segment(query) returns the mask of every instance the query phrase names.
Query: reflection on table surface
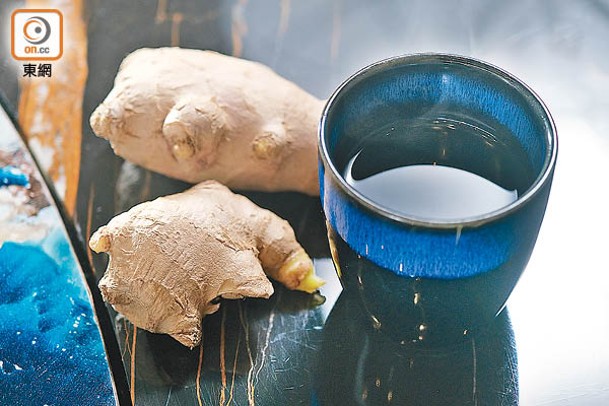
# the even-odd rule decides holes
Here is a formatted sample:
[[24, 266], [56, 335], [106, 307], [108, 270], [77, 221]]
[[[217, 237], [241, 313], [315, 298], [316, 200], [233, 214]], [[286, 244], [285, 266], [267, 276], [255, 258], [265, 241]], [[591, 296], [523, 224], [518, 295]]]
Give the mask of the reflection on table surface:
[[[88, 67], [88, 78], [82, 96], [82, 142], [77, 143], [79, 125], [57, 130], [49, 144], [31, 143], [46, 171], [56, 171], [56, 186], [74, 198], [74, 217], [83, 238], [116, 213], [144, 200], [182, 190], [188, 186], [138, 168], [116, 158], [105, 141], [93, 137], [86, 118], [109, 91], [119, 63], [127, 52], [142, 46], [180, 45], [186, 47], [212, 49], [265, 63], [317, 96], [326, 98], [341, 81], [357, 69], [373, 61], [396, 54], [427, 51], [451, 52], [477, 57], [504, 68], [529, 84], [546, 102], [556, 121], [559, 135], [559, 158], [547, 213], [533, 256], [508, 304], [518, 360], [518, 390], [521, 405], [597, 405], [609, 403], [609, 267], [606, 260], [609, 198], [609, 125], [606, 116], [609, 106], [609, 5], [601, 0], [488, 2], [484, 0], [371, 2], [362, 0], [260, 1], [202, 2], [171, 0], [132, 2], [86, 0], [86, 48], [74, 70]], [[250, 301], [224, 304], [226, 309], [206, 320], [206, 344], [203, 357], [161, 337], [139, 332], [138, 337], [135, 389], [138, 405], [195, 404], [200, 385], [205, 402], [310, 404], [317, 381], [313, 361], [320, 350], [335, 349], [325, 362], [353, 362], [354, 353], [375, 354], [383, 345], [340, 319], [349, 309], [343, 297], [332, 307], [340, 291], [327, 252], [319, 202], [302, 196], [249, 194], [257, 202], [288, 218], [305, 246], [317, 258], [316, 265], [331, 283], [324, 291], [326, 305], [315, 307], [293, 292], [282, 291], [269, 302]], [[21, 66], [11, 62], [5, 43], [0, 44], [0, 88], [14, 107], [19, 104], [18, 77]], [[117, 334], [129, 371], [132, 337], [129, 324], [117, 319]], [[362, 357], [361, 380], [390, 371], [370, 357]], [[462, 382], [466, 376], [453, 371], [446, 376], [428, 375], [430, 381]], [[8, 1], [0, 3], [0, 25], [5, 27], [10, 8], [22, 2]], [[487, 355], [488, 365], [508, 359], [504, 351]], [[42, 102], [36, 111], [19, 111], [33, 127]], [[99, 278], [106, 260], [97, 255], [91, 258]], [[478, 393], [498, 385], [500, 381], [477, 381]], [[353, 353], [347, 354], [342, 342], [354, 335]], [[369, 398], [385, 395], [373, 380]], [[449, 371], [448, 358], [436, 362], [438, 370]], [[454, 361], [467, 363], [471, 353], [464, 352]], [[23, 84], [21, 94], [40, 95]], [[496, 335], [488, 342], [503, 342]], [[198, 375], [199, 359], [205, 360]], [[324, 332], [324, 320], [332, 313]], [[46, 107], [62, 102], [57, 98]], [[367, 341], [368, 352], [360, 349]]]
[[315, 371], [315, 387], [318, 404], [329, 405], [518, 405], [518, 375], [515, 343], [507, 311], [503, 311], [493, 322], [484, 329], [469, 335], [461, 342], [447, 346], [422, 350], [396, 341], [374, 328], [355, 296], [343, 292], [339, 298], [326, 322]]

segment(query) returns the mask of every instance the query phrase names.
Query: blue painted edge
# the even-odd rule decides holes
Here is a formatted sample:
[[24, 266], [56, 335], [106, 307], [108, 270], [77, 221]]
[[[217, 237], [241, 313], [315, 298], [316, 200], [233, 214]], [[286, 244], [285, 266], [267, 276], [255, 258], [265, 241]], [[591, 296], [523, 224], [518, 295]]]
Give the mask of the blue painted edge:
[[[0, 404], [13, 404], [118, 405], [120, 400], [129, 399], [115, 385], [116, 369], [110, 369], [115, 356], [107, 352], [107, 345], [114, 343], [102, 333], [101, 321], [108, 330], [109, 320], [96, 314], [97, 296], [89, 287], [82, 249], [78, 251], [72, 244], [75, 240], [73, 228], [64, 222], [61, 205], [46, 184], [33, 159], [19, 134], [15, 123], [6, 111], [0, 108], [0, 149], [9, 153], [10, 165], [1, 168], [0, 191], [10, 198], [3, 201], [11, 215], [2, 219], [4, 227], [0, 244], [0, 323]], [[36, 181], [41, 187], [31, 190], [30, 183]], [[5, 107], [5, 102], [0, 97], [0, 106]], [[116, 344], [115, 353], [120, 354]], [[4, 189], [11, 187], [9, 193]]]
[[[65, 233], [59, 223], [55, 223], [44, 239], [37, 241], [19, 242], [5, 241], [0, 248], [0, 277], [4, 282], [0, 287], [0, 388], [2, 401], [8, 404], [55, 404], [59, 401], [67, 405], [117, 405], [110, 370], [97, 319], [87, 290], [83, 282], [80, 269]], [[61, 220], [52, 207], [46, 207], [49, 220], [53, 222]]]
[[19, 169], [13, 166], [7, 166], [0, 168], [0, 186], [8, 186], [12, 185], [28, 187], [29, 185], [29, 177]]

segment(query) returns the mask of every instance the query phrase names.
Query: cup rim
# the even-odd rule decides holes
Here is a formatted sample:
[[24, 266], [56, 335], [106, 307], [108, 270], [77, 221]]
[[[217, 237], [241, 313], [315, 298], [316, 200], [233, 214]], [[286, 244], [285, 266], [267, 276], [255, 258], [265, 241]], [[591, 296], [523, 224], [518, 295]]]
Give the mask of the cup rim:
[[[474, 227], [503, 218], [514, 212], [527, 203], [549, 182], [557, 160], [558, 141], [555, 123], [547, 107], [540, 97], [524, 82], [505, 70], [489, 63], [475, 58], [454, 54], [428, 52], [393, 56], [370, 64], [352, 74], [336, 88], [327, 101], [323, 109], [318, 131], [319, 141], [318, 149], [320, 158], [325, 168], [329, 170], [343, 192], [372, 212], [386, 218], [409, 225], [440, 229], [449, 229], [467, 227]], [[545, 116], [549, 125], [548, 137], [545, 141], [547, 149], [542, 168], [539, 175], [525, 193], [513, 202], [499, 209], [479, 215], [457, 219], [442, 219], [434, 220], [395, 212], [376, 203], [371, 199], [363, 195], [345, 181], [331, 160], [325, 137], [329, 111], [344, 91], [364, 78], [384, 69], [406, 64], [411, 65], [425, 62], [442, 62], [472, 67], [486, 71], [508, 82], [528, 100], [538, 104]]]

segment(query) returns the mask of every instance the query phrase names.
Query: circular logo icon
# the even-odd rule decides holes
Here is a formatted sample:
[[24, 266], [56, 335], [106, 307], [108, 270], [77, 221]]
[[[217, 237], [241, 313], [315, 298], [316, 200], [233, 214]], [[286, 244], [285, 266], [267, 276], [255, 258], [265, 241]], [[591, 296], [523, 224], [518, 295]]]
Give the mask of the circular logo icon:
[[51, 34], [51, 28], [49, 22], [45, 19], [39, 16], [35, 16], [28, 19], [23, 27], [23, 35], [27, 42], [34, 45], [38, 45], [43, 43], [48, 40]]

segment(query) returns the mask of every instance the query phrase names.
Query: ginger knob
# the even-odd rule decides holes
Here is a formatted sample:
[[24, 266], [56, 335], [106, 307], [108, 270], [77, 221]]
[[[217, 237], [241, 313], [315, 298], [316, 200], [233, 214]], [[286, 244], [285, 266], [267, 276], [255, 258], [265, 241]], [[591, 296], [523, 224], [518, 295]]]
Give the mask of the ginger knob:
[[114, 218], [91, 236], [89, 246], [96, 252], [107, 252], [110, 258], [106, 272], [99, 284], [103, 298], [136, 325], [149, 331], [168, 334], [184, 345], [192, 348], [201, 342], [201, 317], [219, 310], [218, 298], [234, 299], [247, 297], [268, 298], [273, 292], [273, 286], [267, 278], [267, 274], [289, 288], [311, 292], [316, 290], [325, 282], [315, 275], [312, 261], [297, 241], [293, 231], [287, 222], [268, 210], [262, 209], [243, 196], [232, 193], [228, 188], [215, 181], [206, 181], [184, 192], [140, 204]]

